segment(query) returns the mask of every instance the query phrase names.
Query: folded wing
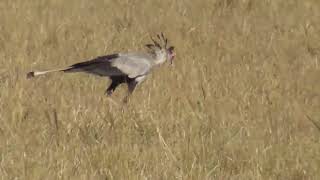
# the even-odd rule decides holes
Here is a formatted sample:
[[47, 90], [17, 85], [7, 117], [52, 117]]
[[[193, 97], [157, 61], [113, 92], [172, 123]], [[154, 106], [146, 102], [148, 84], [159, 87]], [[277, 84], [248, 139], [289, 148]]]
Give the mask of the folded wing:
[[116, 59], [112, 60], [111, 65], [113, 67], [115, 67], [125, 74], [128, 75], [129, 78], [134, 78], [140, 76], [146, 75], [150, 70], [152, 65], [151, 66], [150, 58], [152, 58], [145, 54], [122, 54]]
[[101, 76], [121, 76], [125, 75], [129, 77], [129, 78], [133, 78], [147, 74], [151, 68], [151, 64], [148, 55], [138, 54], [114, 54], [110, 55], [98, 57], [89, 61], [78, 63], [72, 65], [67, 69], [63, 72], [85, 72]]

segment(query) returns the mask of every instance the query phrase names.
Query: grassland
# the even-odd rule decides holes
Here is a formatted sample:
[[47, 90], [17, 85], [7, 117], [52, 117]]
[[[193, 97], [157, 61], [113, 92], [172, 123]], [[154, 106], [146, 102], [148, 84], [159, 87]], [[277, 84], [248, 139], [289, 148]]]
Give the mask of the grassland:
[[[270, 179], [288, 180], [320, 179], [320, 130], [315, 126], [320, 124], [320, 1], [316, 0], [237, 0], [204, 0], [200, 1], [186, 0], [157, 0], [153, 1], [123, 0], [118, 1], [104, 0], [35, 0], [31, 1], [13, 0], [0, 0], [0, 180], [47, 179], [221, 179], [249, 180]], [[26, 71], [63, 66], [109, 53], [143, 49], [143, 44], [149, 43], [149, 35], [164, 31], [175, 48], [177, 55], [173, 69], [166, 65], [156, 70], [135, 92], [127, 106], [115, 105], [103, 93], [108, 83], [108, 79], [82, 74], [54, 74], [30, 80], [25, 79]], [[120, 102], [125, 93], [124, 85], [112, 97], [113, 101]]]

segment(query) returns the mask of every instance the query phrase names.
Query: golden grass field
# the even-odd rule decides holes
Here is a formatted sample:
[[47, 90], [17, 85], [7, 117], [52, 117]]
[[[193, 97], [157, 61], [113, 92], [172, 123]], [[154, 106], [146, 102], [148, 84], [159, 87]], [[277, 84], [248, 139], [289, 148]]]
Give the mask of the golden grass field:
[[[320, 92], [320, 0], [201, 0], [157, 0], [153, 1], [127, 0], [116, 1], [106, 0], [35, 0], [31, 1], [13, 0], [0, 0], [0, 180], [51, 179], [111, 180], [126, 179], [134, 180], [149, 179], [188, 179], [249, 180], [270, 179], [289, 180], [320, 179], [320, 127]], [[118, 52], [141, 50], [145, 44], [150, 42], [149, 38], [162, 30], [176, 48], [175, 67], [166, 64], [155, 70], [147, 80], [137, 88], [127, 105], [120, 103], [126, 92], [126, 86], [121, 86], [111, 99], [103, 94], [110, 80], [82, 73], [70, 74], [58, 73], [26, 80], [27, 71], [62, 67], [98, 56]]]

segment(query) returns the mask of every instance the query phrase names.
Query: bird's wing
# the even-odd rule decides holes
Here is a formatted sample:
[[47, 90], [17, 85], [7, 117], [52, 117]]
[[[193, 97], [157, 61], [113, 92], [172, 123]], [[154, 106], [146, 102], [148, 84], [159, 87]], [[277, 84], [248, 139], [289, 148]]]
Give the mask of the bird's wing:
[[119, 54], [110, 54], [112, 55], [101, 56], [91, 60], [78, 63], [72, 65], [63, 71], [66, 72], [85, 72], [97, 75], [104, 76], [116, 76], [127, 75], [122, 72], [122, 71], [115, 67], [111, 66], [112, 61], [119, 58]]
[[152, 66], [151, 62], [151, 58], [152, 58], [149, 54], [135, 53], [130, 53], [126, 54], [119, 54], [119, 57], [111, 60], [111, 66], [114, 67], [115, 67], [125, 74], [128, 75], [129, 78], [134, 78], [140, 76], [146, 75], [150, 70]]
[[145, 75], [150, 71], [151, 67], [151, 56], [146, 53], [129, 53], [125, 54], [115, 54], [97, 57], [97, 58], [87, 61], [74, 64], [62, 71], [67, 72], [85, 72], [97, 75], [104, 76], [121, 76], [126, 75], [130, 78], [134, 78]]

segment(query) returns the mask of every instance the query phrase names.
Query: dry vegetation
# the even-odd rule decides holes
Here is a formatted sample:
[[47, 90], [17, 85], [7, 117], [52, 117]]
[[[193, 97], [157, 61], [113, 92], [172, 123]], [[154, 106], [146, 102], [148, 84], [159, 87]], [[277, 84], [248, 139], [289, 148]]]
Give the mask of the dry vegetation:
[[[316, 125], [320, 125], [320, 2], [316, 0], [258, 0], [160, 0], [153, 1], [127, 0], [118, 1], [104, 0], [35, 0], [31, 1], [13, 0], [0, 0], [0, 175], [1, 179], [191, 179], [297, 179], [320, 179], [320, 132]], [[107, 79], [84, 74], [53, 74], [31, 80], [25, 79], [26, 71], [63, 66], [109, 53], [141, 49], [149, 40], [147, 35], [164, 31], [176, 48], [177, 54], [174, 67], [170, 68], [167, 64], [157, 70], [137, 90], [127, 106], [115, 106], [103, 93], [108, 83]], [[126, 92], [123, 85], [112, 99], [119, 102]]]

